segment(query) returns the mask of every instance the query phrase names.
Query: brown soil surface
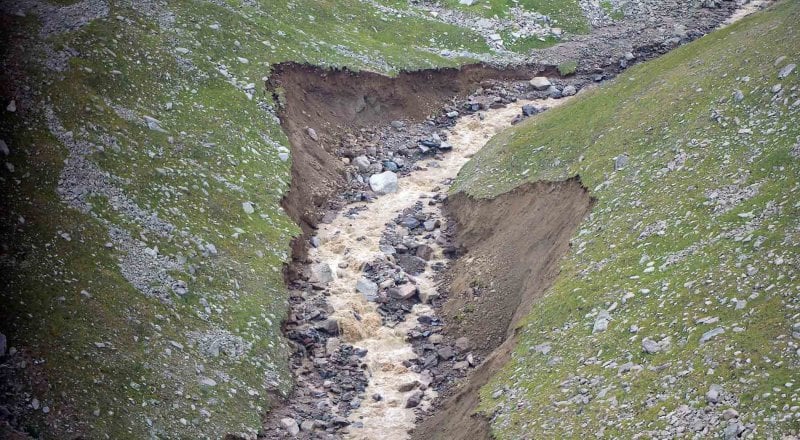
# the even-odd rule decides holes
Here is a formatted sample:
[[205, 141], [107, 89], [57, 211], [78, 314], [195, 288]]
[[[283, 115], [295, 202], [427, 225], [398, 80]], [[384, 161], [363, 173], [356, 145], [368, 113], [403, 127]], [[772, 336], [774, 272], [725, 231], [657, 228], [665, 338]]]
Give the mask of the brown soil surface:
[[474, 413], [479, 401], [478, 391], [508, 359], [515, 344], [515, 326], [529, 311], [534, 301], [541, 297], [557, 277], [561, 258], [568, 252], [570, 239], [593, 204], [593, 200], [577, 177], [563, 182], [540, 182], [523, 185], [494, 199], [474, 199], [461, 192], [450, 197], [445, 209], [456, 222], [456, 242], [467, 251], [451, 266], [448, 299], [440, 311], [448, 334], [469, 337], [478, 353], [486, 356], [486, 360], [449, 398], [441, 403], [438, 411], [418, 426], [414, 434], [415, 439], [439, 439], [490, 438], [488, 420]]

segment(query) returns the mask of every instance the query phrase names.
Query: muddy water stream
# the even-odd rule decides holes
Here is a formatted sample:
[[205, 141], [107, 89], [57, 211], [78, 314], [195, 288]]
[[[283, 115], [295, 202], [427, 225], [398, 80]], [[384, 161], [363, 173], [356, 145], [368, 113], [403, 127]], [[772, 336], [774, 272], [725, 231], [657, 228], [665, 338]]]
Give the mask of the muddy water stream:
[[[346, 216], [347, 209], [338, 215], [332, 223], [320, 226], [317, 234], [321, 242], [319, 247], [311, 250], [310, 257], [316, 261], [328, 263], [335, 273], [335, 278], [328, 287], [331, 293], [327, 300], [335, 310], [332, 316], [338, 320], [343, 341], [368, 350], [365, 361], [368, 366], [369, 384], [360, 407], [354, 410], [348, 417], [353, 423], [344, 437], [354, 439], [405, 439], [415, 423], [414, 408], [405, 408], [407, 398], [413, 391], [405, 393], [398, 391], [398, 386], [420, 379], [419, 374], [403, 366], [403, 361], [415, 358], [411, 345], [405, 339], [407, 332], [415, 326], [420, 315], [434, 313], [429, 305], [417, 304], [403, 322], [392, 328], [383, 326], [376, 303], [367, 301], [355, 288], [365, 264], [386, 257], [379, 249], [379, 242], [387, 224], [418, 201], [435, 195], [434, 188], [445, 189], [447, 179], [453, 178], [470, 157], [481, 148], [497, 132], [509, 126], [514, 116], [520, 114], [522, 105], [532, 103], [540, 107], [552, 107], [566, 100], [545, 99], [532, 102], [518, 102], [507, 107], [486, 112], [483, 119], [476, 114], [461, 118], [448, 134], [448, 141], [454, 148], [439, 161], [431, 160], [418, 162], [424, 168], [400, 179], [398, 192], [379, 197], [371, 203], [360, 203], [347, 207], [363, 209], [354, 216]], [[429, 267], [442, 258], [441, 249], [436, 249], [436, 253], [425, 272], [414, 278], [422, 298], [426, 293], [437, 291]], [[419, 408], [426, 408], [435, 396], [435, 392], [428, 388]], [[382, 395], [382, 400], [376, 401], [371, 398], [375, 394]], [[440, 210], [437, 206], [426, 206], [425, 210]]]

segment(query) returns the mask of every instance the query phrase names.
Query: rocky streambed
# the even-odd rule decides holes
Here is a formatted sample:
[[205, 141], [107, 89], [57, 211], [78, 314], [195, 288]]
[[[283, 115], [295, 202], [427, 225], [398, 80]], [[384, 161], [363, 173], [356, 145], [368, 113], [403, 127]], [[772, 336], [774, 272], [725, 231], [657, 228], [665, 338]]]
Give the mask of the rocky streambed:
[[292, 283], [292, 314], [286, 324], [287, 335], [297, 346], [293, 362], [298, 387], [289, 405], [273, 414], [267, 437], [297, 436], [310, 438], [407, 439], [421, 414], [429, 410], [440, 389], [452, 383], [454, 376], [464, 376], [481, 361], [468, 338], [445, 337], [433, 306], [439, 297], [438, 277], [455, 253], [442, 209], [450, 183], [466, 161], [499, 131], [563, 101], [547, 96], [541, 83], [525, 83], [518, 86], [545, 97], [531, 100], [517, 99], [517, 94], [508, 90], [482, 88], [459, 106], [445, 108], [441, 119], [413, 125], [394, 120], [383, 135], [384, 145], [391, 145], [392, 154], [381, 159], [375, 149], [345, 160], [351, 182], [339, 210], [329, 212], [309, 239], [311, 247], [300, 277]]

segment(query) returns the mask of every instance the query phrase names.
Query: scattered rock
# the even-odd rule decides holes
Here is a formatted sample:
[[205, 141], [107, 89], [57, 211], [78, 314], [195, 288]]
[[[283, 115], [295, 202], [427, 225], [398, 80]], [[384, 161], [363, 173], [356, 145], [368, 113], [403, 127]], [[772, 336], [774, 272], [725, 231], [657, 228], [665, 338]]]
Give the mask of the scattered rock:
[[325, 263], [316, 263], [309, 267], [310, 274], [308, 279], [310, 283], [315, 284], [326, 284], [330, 282], [334, 279], [332, 270], [329, 264]]
[[703, 334], [700, 339], [700, 344], [705, 343], [709, 341], [717, 336], [722, 334], [726, 332], [725, 331], [723, 327], [718, 327], [716, 328], [708, 331]]
[[388, 171], [370, 176], [369, 181], [370, 188], [376, 193], [381, 195], [398, 192], [398, 181], [397, 176], [394, 172]]
[[443, 346], [437, 350], [437, 353], [440, 358], [444, 360], [448, 360], [454, 357], [454, 353], [451, 347], [447, 346]]
[[604, 310], [597, 314], [597, 316], [595, 320], [593, 328], [592, 333], [598, 333], [606, 331], [611, 318], [610, 314]]
[[315, 427], [315, 422], [312, 420], [304, 420], [300, 425], [300, 429], [304, 432], [313, 432]]
[[408, 408], [414, 408], [418, 406], [421, 402], [423, 395], [424, 394], [420, 391], [415, 391], [408, 399], [406, 402], [405, 407]]
[[362, 155], [363, 156], [358, 156], [354, 158], [352, 162], [357, 168], [359, 172], [363, 173], [367, 173], [370, 168], [370, 162], [367, 157]]
[[416, 388], [420, 385], [420, 382], [416, 380], [402, 384], [398, 387], [398, 391], [403, 392], [408, 392]]
[[469, 339], [466, 337], [461, 337], [457, 339], [456, 340], [454, 344], [459, 350], [459, 351], [464, 352], [468, 351], [471, 347], [471, 343]]
[[530, 84], [535, 90], [542, 91], [546, 90], [553, 85], [547, 77], [535, 77], [530, 80]]
[[529, 117], [537, 114], [541, 112], [542, 111], [539, 107], [529, 104], [527, 104], [522, 107], [522, 112], [524, 116]]
[[423, 244], [418, 247], [417, 246], [416, 255], [426, 261], [431, 260], [434, 254], [434, 250], [431, 246]]
[[407, 283], [389, 289], [388, 292], [389, 295], [395, 298], [404, 300], [409, 299], [414, 296], [417, 292], [417, 287], [411, 283]]
[[360, 293], [369, 301], [374, 301], [377, 297], [378, 289], [378, 285], [374, 282], [362, 276], [357, 282], [356, 286], [356, 290]]
[[706, 398], [707, 402], [714, 404], [719, 402], [721, 391], [722, 393], [722, 388], [720, 385], [714, 384], [709, 389], [706, 394]]
[[318, 141], [319, 139], [319, 138], [315, 130], [314, 129], [309, 127], [308, 129], [307, 127], [307, 133], [310, 138], [315, 141]]
[[412, 275], [417, 275], [421, 273], [425, 270], [427, 263], [425, 260], [415, 255], [410, 255], [405, 254], [397, 256], [397, 264], [404, 270], [408, 273]]
[[296, 420], [292, 418], [286, 417], [281, 419], [281, 425], [289, 434], [293, 436], [297, 436], [300, 432], [300, 428]]
[[723, 420], [727, 420], [734, 419], [739, 417], [739, 415], [738, 411], [732, 408], [727, 408], [729, 409], [724, 410], [722, 415], [723, 419]]
[[787, 77], [793, 72], [796, 67], [796, 64], [788, 64], [779, 71], [778, 76], [779, 79], [783, 79]]
[[661, 344], [649, 338], [642, 339], [642, 347], [644, 352], [650, 354], [654, 354], [660, 352], [663, 348]]
[[627, 154], [623, 154], [618, 156], [613, 160], [615, 160], [614, 165], [614, 170], [617, 171], [623, 170], [627, 164], [629, 160], [628, 156]]

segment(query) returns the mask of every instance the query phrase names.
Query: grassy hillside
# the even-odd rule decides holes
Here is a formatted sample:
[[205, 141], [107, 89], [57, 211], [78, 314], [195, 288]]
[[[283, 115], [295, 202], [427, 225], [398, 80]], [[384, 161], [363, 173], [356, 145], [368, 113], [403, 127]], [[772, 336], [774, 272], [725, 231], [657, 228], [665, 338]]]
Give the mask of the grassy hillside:
[[[29, 382], [19, 399], [33, 411], [23, 421], [29, 432], [63, 439], [80, 433], [90, 438], [144, 438], [151, 436], [218, 438], [225, 432], [257, 430], [262, 413], [290, 388], [286, 347], [279, 330], [286, 306], [281, 269], [288, 256], [288, 241], [298, 230], [278, 205], [291, 179], [287, 143], [262, 82], [274, 63], [291, 60], [323, 65], [343, 65], [389, 73], [402, 69], [455, 65], [491, 54], [483, 38], [465, 29], [410, 14], [393, 15], [357, 0], [240, 2], [86, 2], [5, 2], [3, 40], [5, 83], [0, 135], [10, 154], [2, 157], [3, 216], [0, 330], [17, 350], [12, 363]], [[442, 50], [461, 56], [441, 57]]]
[[592, 90], [570, 103], [499, 135], [462, 170], [454, 190], [482, 197], [496, 196], [527, 181], [562, 180], [577, 174], [598, 201], [590, 217], [581, 226], [554, 287], [521, 324], [521, 338], [512, 360], [482, 391], [482, 410], [493, 419], [493, 429], [498, 438], [572, 438], [595, 435], [610, 438], [701, 436], [732, 438], [743, 430], [757, 438], [774, 438], [800, 430], [800, 350], [800, 285], [798, 281], [800, 226], [800, 73], [786, 66], [800, 63], [800, 2], [788, 1], [653, 61], [630, 69], [611, 84]]

